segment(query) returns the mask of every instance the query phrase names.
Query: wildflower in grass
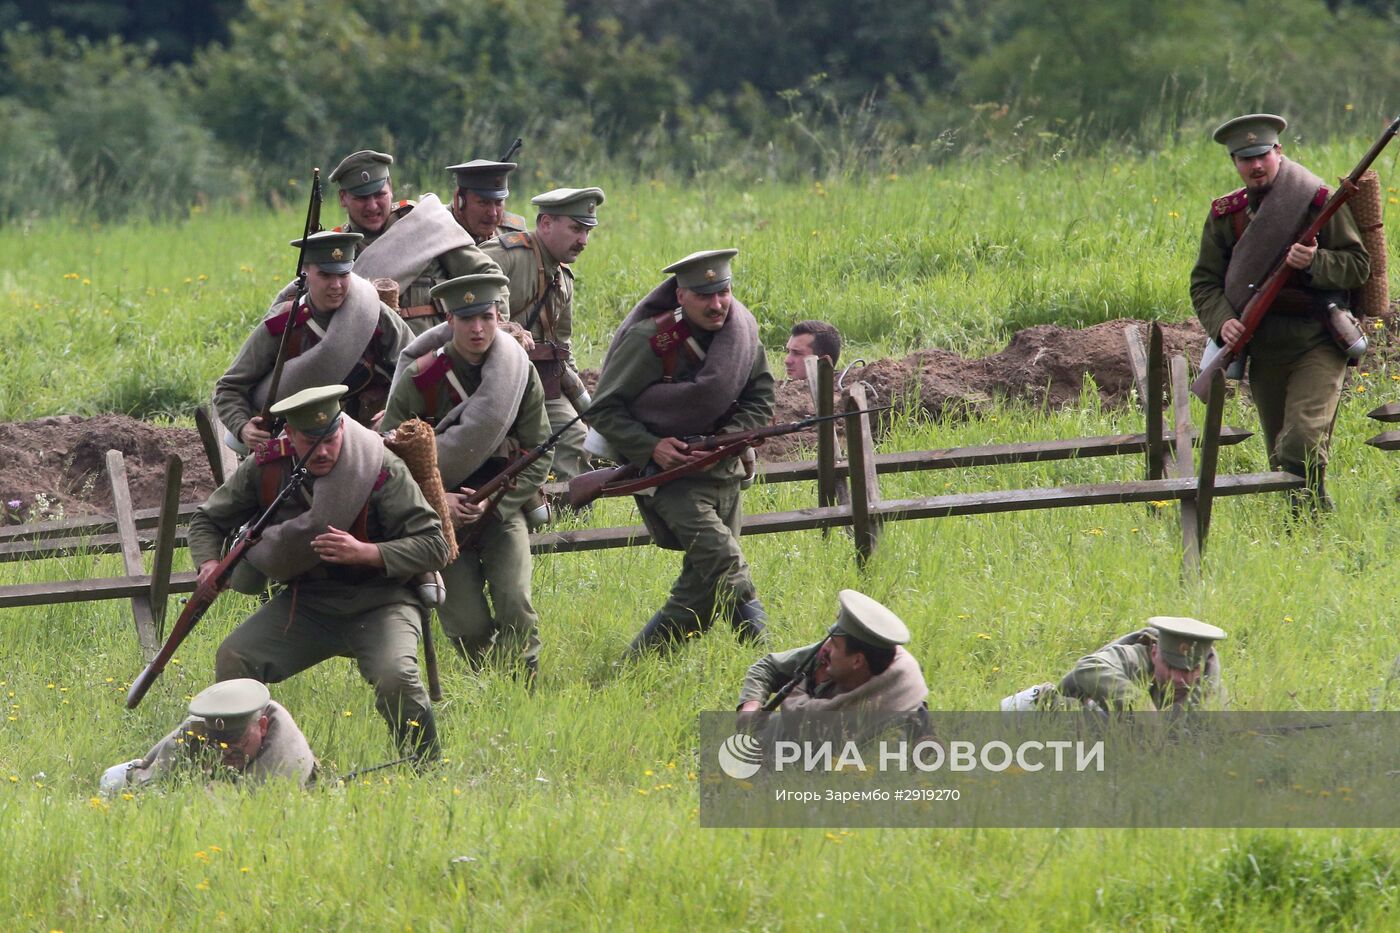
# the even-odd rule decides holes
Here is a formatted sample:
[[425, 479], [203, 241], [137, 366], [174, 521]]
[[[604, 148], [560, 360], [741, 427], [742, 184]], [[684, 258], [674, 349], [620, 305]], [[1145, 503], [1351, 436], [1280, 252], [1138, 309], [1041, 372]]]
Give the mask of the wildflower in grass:
[[981, 640], [992, 640], [992, 636], [987, 633], [976, 633], [976, 637]]
[[8, 780], [12, 783], [18, 783], [19, 779], [17, 775], [9, 775]]
[[196, 890], [206, 891], [210, 889], [210, 884], [208, 880], [209, 879], [205, 879], [195, 885]]
[[202, 273], [198, 275], [197, 280], [201, 282], [208, 281], [208, 275]]
[[1173, 210], [1168, 212], [1168, 217], [1172, 219], [1179, 219], [1181, 215], [1179, 212]]
[[252, 869], [248, 866], [242, 866], [240, 869], [240, 873], [250, 873]]
[[1344, 106], [1344, 110], [1348, 112], [1354, 110], [1354, 105], [1351, 103], [1345, 103]]
[[348, 710], [343, 711], [343, 716], [346, 718], [350, 718], [352, 715], [352, 711]]
[[121, 794], [121, 798], [124, 800], [135, 800], [135, 795], [129, 792], [124, 792], [126, 793]]
[[108, 805], [104, 800], [99, 797], [92, 797], [89, 801], [89, 806], [93, 809], [100, 811], [104, 811], [108, 809]]
[[199, 850], [194, 853], [194, 858], [201, 861], [208, 862], [210, 858], [207, 852], [203, 850]]
[[91, 280], [85, 277], [82, 281], [82, 286], [91, 286]]

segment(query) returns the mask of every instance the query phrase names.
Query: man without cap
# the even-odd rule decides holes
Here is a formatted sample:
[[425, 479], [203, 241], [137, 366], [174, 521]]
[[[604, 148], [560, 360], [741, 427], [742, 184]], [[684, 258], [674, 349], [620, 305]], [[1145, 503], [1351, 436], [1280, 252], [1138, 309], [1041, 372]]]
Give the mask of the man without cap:
[[[597, 222], [597, 209], [606, 200], [600, 187], [554, 189], [531, 199], [538, 212], [533, 231], [504, 234], [482, 248], [510, 279], [508, 318], [526, 329], [533, 343], [530, 355], [541, 375], [551, 430], [558, 430], [578, 413], [565, 388], [565, 380], [571, 385], [578, 381], [571, 358], [574, 275], [571, 265], [586, 247], [590, 235]], [[583, 450], [584, 428], [577, 424], [566, 433], [554, 450], [554, 473], [557, 480], [567, 481], [586, 469], [586, 455]]]
[[[309, 387], [343, 383], [349, 387], [343, 407], [351, 418], [366, 426], [382, 411], [398, 356], [413, 336], [402, 320], [381, 301], [373, 285], [351, 272], [361, 234], [323, 231], [306, 238], [304, 258], [307, 292], [295, 309], [291, 297], [274, 307], [249, 336], [230, 367], [216, 383], [212, 404], [230, 436], [229, 446], [241, 454], [260, 449], [271, 439], [269, 429], [258, 413], [265, 409], [283, 333], [290, 325], [285, 363], [277, 389], [277, 402]], [[302, 239], [290, 244], [301, 249]]]
[[446, 168], [455, 176], [456, 189], [451, 207], [453, 216], [478, 246], [499, 235], [524, 232], [526, 223], [523, 217], [505, 210], [505, 202], [509, 195], [508, 175], [517, 168], [517, 163], [476, 159]]
[[[774, 413], [775, 389], [753, 315], [731, 293], [731, 261], [737, 249], [696, 252], [664, 269], [671, 275], [632, 310], [616, 332], [606, 357], [589, 417], [592, 427], [617, 458], [651, 472], [687, 467], [705, 455], [688, 448], [684, 437], [757, 428], [769, 423]], [[716, 615], [728, 620], [743, 641], [757, 641], [763, 633], [766, 617], [739, 544], [742, 516], [740, 485], [746, 473], [738, 458], [727, 458], [635, 497], [642, 516], [658, 547], [685, 552], [681, 570], [663, 607], [645, 625], [629, 647], [629, 656], [670, 644], [693, 633], [708, 630]]]
[[267, 686], [255, 680], [242, 678], [215, 684], [196, 695], [189, 704], [189, 717], [163, 738], [142, 758], [115, 765], [103, 774], [99, 789], [104, 796], [114, 796], [127, 788], [141, 786], [177, 772], [183, 763], [213, 765], [216, 759], [229, 774], [254, 783], [289, 779], [304, 788], [314, 780], [317, 762], [303, 733], [285, 708], [271, 699]]
[[523, 348], [515, 340], [499, 337], [498, 309], [505, 298], [505, 275], [464, 276], [438, 285], [432, 292], [450, 311], [450, 321], [423, 334], [405, 351], [384, 422], [386, 431], [415, 416], [435, 426], [438, 464], [457, 528], [463, 531], [483, 521], [485, 526], [477, 540], [442, 572], [447, 592], [445, 604], [438, 610], [445, 631], [465, 658], [477, 665], [489, 649], [511, 660], [521, 660], [532, 685], [538, 670], [538, 616], [531, 602], [531, 558], [524, 506], [537, 494], [549, 472], [550, 456], [543, 456], [520, 474], [491, 516], [483, 515], [484, 505], [471, 505], [468, 496], [495, 476], [522, 450], [540, 446], [551, 435], [542, 385]]
[[1268, 114], [1252, 114], [1233, 119], [1216, 128], [1214, 140], [1225, 145], [1245, 186], [1214, 201], [1206, 219], [1190, 287], [1193, 306], [1207, 334], [1225, 346], [1234, 346], [1245, 330], [1238, 316], [1281, 254], [1291, 271], [1289, 281], [1244, 350], [1252, 396], [1258, 410], [1271, 467], [1307, 479], [1305, 494], [1293, 494], [1294, 512], [1332, 510], [1324, 485], [1329, 443], [1348, 357], [1331, 334], [1329, 305], [1349, 306], [1348, 290], [1361, 288], [1369, 276], [1369, 259], [1350, 209], [1344, 204], [1325, 225], [1315, 243], [1295, 243], [1297, 234], [1318, 215], [1330, 193], [1318, 176], [1285, 157], [1278, 135], [1287, 125], [1283, 118]]
[[445, 321], [447, 315], [431, 301], [431, 288], [442, 281], [466, 275], [499, 272], [495, 263], [484, 256], [436, 194], [424, 194], [417, 202], [406, 200], [394, 202], [390, 170], [392, 155], [363, 149], [344, 158], [328, 178], [339, 186], [339, 200], [349, 219], [336, 230], [360, 233], [366, 238], [355, 264], [356, 273], [371, 281], [382, 278], [393, 279], [399, 286], [398, 312], [415, 335]]
[[821, 320], [806, 320], [793, 324], [790, 337], [786, 345], [785, 370], [789, 379], [795, 381], [806, 381], [806, 358], [813, 356], [824, 359], [834, 367], [839, 360], [841, 345], [840, 333], [833, 325]]
[[1160, 616], [1148, 618], [1146, 627], [1122, 637], [1080, 659], [1058, 684], [1044, 683], [1002, 700], [1002, 711], [1060, 707], [1060, 698], [1078, 701], [1086, 708], [1105, 711], [1194, 707], [1209, 699], [1223, 704], [1225, 695], [1221, 682], [1220, 661], [1212, 645], [1228, 636], [1219, 628], [1192, 618]]
[[749, 669], [740, 693], [738, 707], [741, 713], [756, 712], [800, 672], [809, 671], [781, 703], [780, 710], [788, 712], [864, 711], [897, 713], [919, 711], [929, 694], [918, 662], [904, 647], [910, 640], [909, 630], [898, 616], [873, 598], [846, 588], [838, 593], [839, 613], [825, 640], [807, 646], [764, 656]]
[[433, 712], [418, 673], [419, 606], [407, 583], [416, 575], [439, 570], [447, 561], [448, 548], [440, 520], [424, 498], [403, 461], [386, 449], [380, 435], [342, 415], [339, 402], [345, 386], [311, 387], [273, 406], [273, 413], [286, 417], [287, 433], [241, 465], [191, 517], [187, 539], [201, 582], [216, 569], [225, 539], [269, 507], [303, 457], [308, 474], [299, 493], [282, 503], [268, 528], [233, 575], [233, 587], [243, 593], [258, 593], [268, 579], [284, 585], [273, 597], [222, 641], [216, 653], [216, 678], [221, 681], [247, 677], [266, 683], [278, 683], [332, 656], [352, 657], [376, 692], [376, 705], [401, 749], [428, 758], [437, 756], [438, 743]]

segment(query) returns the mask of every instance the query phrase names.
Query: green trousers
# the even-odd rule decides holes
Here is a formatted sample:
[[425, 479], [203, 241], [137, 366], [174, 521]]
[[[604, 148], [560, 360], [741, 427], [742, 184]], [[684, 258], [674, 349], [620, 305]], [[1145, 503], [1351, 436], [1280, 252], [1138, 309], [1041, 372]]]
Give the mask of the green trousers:
[[[658, 541], [664, 541], [667, 532], [672, 540], [661, 545], [677, 545], [685, 551], [681, 571], [673, 584], [668, 599], [659, 614], [685, 631], [707, 630], [712, 623], [717, 607], [742, 603], [757, 597], [750, 573], [739, 544], [742, 521], [741, 493], [737, 479], [717, 480], [703, 477], [678, 479], [659, 488], [653, 497], [636, 497], [639, 508]], [[665, 528], [654, 528], [657, 522]]]
[[438, 611], [445, 635], [459, 640], [469, 659], [478, 661], [489, 650], [505, 658], [533, 658], [539, 654], [538, 615], [531, 602], [531, 577], [532, 567], [527, 526], [521, 512], [516, 508], [507, 518], [498, 514], [490, 519], [477, 547], [464, 548], [458, 559], [442, 571], [446, 592], [446, 602]]
[[1328, 445], [1346, 369], [1346, 355], [1332, 343], [1315, 345], [1290, 356], [1251, 355], [1248, 375], [1253, 399], [1258, 411], [1271, 467], [1300, 473], [1307, 467], [1324, 467], [1328, 458]]
[[[592, 468], [588, 464], [588, 456], [583, 447], [586, 436], [586, 429], [581, 422], [576, 422], [563, 436], [553, 450], [552, 472], [556, 481], [564, 482]], [[577, 412], [570, 401], [562, 395], [559, 399], [546, 400], [545, 405], [551, 433], [556, 432], [576, 416]]]
[[420, 678], [417, 654], [420, 631], [420, 609], [406, 587], [393, 585], [348, 586], [335, 590], [325, 583], [281, 591], [225, 638], [216, 652], [216, 681], [248, 677], [267, 683], [278, 683], [333, 656], [354, 658], [361, 674], [376, 690], [376, 708], [398, 738], [408, 733], [430, 710], [429, 698]]

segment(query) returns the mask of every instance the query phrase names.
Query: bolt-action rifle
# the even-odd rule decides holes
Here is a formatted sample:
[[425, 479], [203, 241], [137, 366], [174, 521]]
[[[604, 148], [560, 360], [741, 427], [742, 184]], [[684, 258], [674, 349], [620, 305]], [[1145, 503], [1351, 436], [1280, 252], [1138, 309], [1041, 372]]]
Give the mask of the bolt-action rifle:
[[523, 138], [518, 136], [515, 139], [505, 152], [497, 161], [504, 163], [510, 162], [512, 158], [521, 148], [523, 144]]
[[257, 417], [266, 431], [275, 438], [280, 431], [280, 425], [269, 410], [278, 400], [278, 390], [289, 347], [289, 338], [296, 322], [296, 316], [307, 291], [307, 279], [304, 263], [307, 237], [321, 231], [320, 214], [323, 197], [318, 166], [313, 171], [313, 177], [296, 269], [296, 291], [291, 303], [287, 326], [283, 329], [263, 409]]
[[690, 452], [703, 452], [704, 456], [675, 467], [663, 470], [651, 463], [645, 468], [632, 464], [592, 471], [577, 476], [569, 481], [569, 504], [577, 510], [601, 497], [629, 495], [660, 486], [679, 478], [705, 469], [725, 458], [739, 455], [745, 449], [759, 446], [765, 439], [794, 433], [821, 422], [888, 410], [893, 406], [885, 405], [858, 411], [819, 416], [742, 431], [708, 435], [695, 435], [681, 439]]
[[773, 712], [779, 710], [783, 703], [797, 687], [808, 677], [813, 674], [824, 661], [824, 652], [831, 638], [829, 633], [816, 647], [790, 679], [760, 708], [764, 712]]
[[478, 488], [466, 498], [468, 503], [474, 505], [487, 503], [486, 509], [474, 523], [461, 529], [457, 536], [460, 548], [474, 547], [484, 532], [487, 521], [496, 510], [500, 502], [515, 486], [516, 477], [556, 446], [568, 429], [581, 419], [582, 415], [577, 415], [538, 446], [521, 452], [490, 480]]
[[[1213, 340], [1208, 345], [1199, 375], [1191, 385], [1191, 391], [1203, 401], [1207, 401], [1214, 372], [1225, 370], [1237, 359], [1258, 328], [1285, 285], [1293, 270], [1286, 262], [1287, 249], [1275, 262], [1262, 285], [1251, 285], [1252, 294], [1238, 318], [1244, 326], [1244, 332], [1232, 347], [1223, 347]], [[1397, 117], [1371, 146], [1356, 166], [1329, 198], [1317, 216], [1296, 238], [1296, 243], [1315, 244], [1317, 236], [1334, 215], [1358, 189], [1359, 180], [1394, 136], [1400, 133], [1400, 117]]]
[[134, 710], [163, 671], [176, 651], [212, 605], [220, 593], [227, 588], [234, 569], [244, 558], [250, 548], [256, 545], [282, 504], [300, 488], [308, 474], [306, 465], [320, 443], [319, 439], [294, 466], [290, 478], [266, 510], [241, 532], [228, 552], [218, 563], [213, 573], [196, 586], [160, 651], [133, 682], [126, 697], [126, 707]]

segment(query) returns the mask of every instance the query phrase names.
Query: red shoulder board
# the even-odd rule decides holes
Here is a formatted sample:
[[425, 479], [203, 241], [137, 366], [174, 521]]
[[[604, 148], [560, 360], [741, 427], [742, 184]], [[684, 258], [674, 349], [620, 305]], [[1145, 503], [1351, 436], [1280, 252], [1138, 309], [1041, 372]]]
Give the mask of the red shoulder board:
[[255, 458], [258, 465], [262, 466], [294, 455], [294, 450], [289, 439], [285, 436], [280, 436], [268, 442], [261, 451], [256, 453]]
[[1316, 208], [1322, 207], [1326, 202], [1330, 195], [1329, 188], [1325, 185], [1321, 185], [1317, 191], [1312, 201], [1312, 206]]
[[654, 353], [660, 358], [672, 353], [692, 335], [688, 324], [683, 316], [678, 320], [673, 312], [665, 312], [654, 319], [657, 325], [657, 334], [649, 340]]
[[377, 491], [383, 487], [389, 478], [389, 470], [386, 468], [382, 468], [373, 487], [373, 491]]
[[332, 232], [339, 233], [343, 233], [348, 232], [347, 228], [349, 224], [343, 224], [332, 228]]
[[1242, 187], [1237, 190], [1214, 200], [1212, 204], [1212, 215], [1216, 217], [1224, 217], [1237, 212], [1246, 208], [1248, 203], [1246, 188]]
[[[265, 320], [264, 324], [272, 335], [280, 337], [287, 326], [291, 311], [292, 301], [284, 304], [278, 314]], [[309, 305], [304, 304], [300, 307], [293, 326], [299, 326], [305, 323], [311, 316], [311, 310]]]
[[513, 232], [499, 236], [498, 240], [504, 248], [526, 248], [530, 247], [530, 239], [527, 233], [523, 232]]
[[412, 378], [415, 386], [421, 391], [442, 381], [451, 368], [451, 361], [445, 353], [441, 354], [433, 353], [420, 358], [415, 363], [415, 368], [419, 370]]

